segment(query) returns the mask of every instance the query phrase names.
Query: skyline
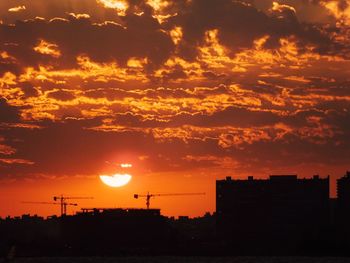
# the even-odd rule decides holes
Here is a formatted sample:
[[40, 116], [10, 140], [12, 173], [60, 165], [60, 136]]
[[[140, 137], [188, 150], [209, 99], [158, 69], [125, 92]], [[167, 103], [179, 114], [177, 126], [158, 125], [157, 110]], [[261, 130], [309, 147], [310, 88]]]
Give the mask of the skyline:
[[[46, 201], [58, 194], [85, 196], [94, 196], [95, 200], [81, 202], [82, 206], [115, 207], [144, 207], [142, 200], [133, 200], [133, 194], [193, 192], [206, 192], [204, 197], [182, 197], [156, 198], [153, 203], [167, 215], [202, 215], [215, 210], [215, 180], [230, 176], [243, 179], [252, 174], [256, 178], [265, 178], [270, 174], [296, 174], [300, 177], [331, 176], [331, 196], [335, 196], [335, 180], [343, 175], [350, 167], [350, 1], [244, 0], [235, 1], [225, 0], [35, 0], [2, 0], [0, 4], [0, 193], [0, 216], [23, 214], [23, 210], [36, 214], [34, 207], [20, 205], [20, 201]], [[119, 164], [132, 164], [130, 182], [121, 188], [111, 188], [101, 183], [99, 175], [112, 175], [123, 171]], [[47, 215], [55, 211], [58, 207], [42, 206], [37, 213]]]
[[[125, 206], [118, 205], [118, 199], [114, 196], [117, 192], [116, 189], [109, 186], [110, 191], [103, 190], [103, 195], [110, 193], [106, 196], [103, 196], [103, 200], [98, 200], [94, 197], [83, 196], [75, 197], [70, 195], [66, 201], [73, 200], [75, 203], [67, 202], [67, 215], [74, 215], [88, 209], [115, 209], [119, 208], [124, 209], [143, 209], [148, 208], [145, 196], [151, 194], [151, 202], [150, 209], [159, 209], [164, 216], [174, 217], [187, 216], [191, 218], [204, 216], [208, 212], [212, 214], [216, 212], [217, 207], [215, 206], [217, 193], [214, 191], [214, 199], [210, 200], [207, 198], [203, 199], [207, 193], [188, 193], [184, 192], [176, 193], [167, 193], [147, 192], [134, 194], [126, 198], [128, 203], [133, 205]], [[52, 205], [60, 205], [57, 199], [66, 196], [61, 194], [59, 197], [51, 197], [46, 200], [31, 200], [21, 201], [20, 208], [21, 213], [12, 215], [13, 216], [32, 215], [45, 216], [59, 216], [60, 207]], [[310, 177], [298, 177], [298, 175], [286, 175], [271, 175], [263, 177], [259, 177], [249, 176], [245, 178], [235, 178], [228, 176], [225, 178], [219, 178], [213, 183], [221, 182], [229, 180], [242, 181], [252, 180], [259, 181], [267, 181], [275, 177], [287, 179], [291, 177], [298, 179], [298, 181], [316, 179], [327, 180], [329, 185], [329, 199], [337, 199], [339, 195], [334, 195], [331, 191], [331, 176], [320, 177], [319, 175], [314, 175]], [[184, 211], [188, 211], [184, 213], [173, 212], [178, 210], [179, 206]], [[191, 211], [193, 208], [187, 204], [197, 205], [197, 210]], [[212, 206], [213, 200], [215, 205], [210, 209], [202, 210], [209, 205]], [[109, 206], [105, 204], [110, 202], [111, 198], [115, 203]], [[349, 175], [349, 170], [344, 175], [338, 178], [344, 178]], [[11, 214], [0, 215], [0, 218], [5, 218]], [[185, 198], [195, 198], [192, 201], [180, 199]], [[131, 199], [139, 199], [138, 202], [132, 202]], [[51, 206], [51, 209], [44, 209], [46, 206]], [[161, 202], [163, 198], [163, 194], [165, 198], [165, 202]], [[85, 193], [81, 188], [79, 193]], [[8, 201], [14, 204], [10, 197]], [[165, 209], [161, 206], [165, 204]], [[106, 183], [102, 181], [101, 185]], [[136, 195], [140, 196], [140, 198], [134, 196]], [[166, 201], [167, 197], [171, 199]], [[53, 200], [56, 202], [47, 202]]]

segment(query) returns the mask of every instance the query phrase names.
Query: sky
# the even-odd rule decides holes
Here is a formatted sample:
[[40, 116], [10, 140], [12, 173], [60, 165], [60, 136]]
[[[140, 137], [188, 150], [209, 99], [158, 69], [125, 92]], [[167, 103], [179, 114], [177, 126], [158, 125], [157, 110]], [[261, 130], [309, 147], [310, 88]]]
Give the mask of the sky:
[[[53, 195], [63, 194], [69, 196], [93, 196], [94, 200], [76, 200], [80, 207], [69, 208], [68, 213], [76, 212], [82, 207], [145, 207], [145, 200], [134, 200], [132, 194], [206, 192], [206, 196], [187, 196], [159, 197], [151, 200], [151, 207], [161, 208], [163, 214], [196, 216], [215, 211], [215, 180], [231, 176], [236, 179], [243, 179], [250, 175], [265, 179], [271, 174], [297, 174], [301, 177], [310, 177], [317, 173], [322, 177], [331, 176], [331, 195], [336, 195], [336, 180], [350, 168], [350, 0], [344, 0], [204, 0], [0, 0], [0, 217], [27, 213], [45, 215], [58, 214], [59, 206], [26, 204], [21, 201], [51, 202]], [[100, 182], [99, 175], [112, 175], [118, 173], [130, 173], [132, 180], [124, 187], [112, 188]], [[121, 168], [120, 163], [131, 163], [133, 168]]]

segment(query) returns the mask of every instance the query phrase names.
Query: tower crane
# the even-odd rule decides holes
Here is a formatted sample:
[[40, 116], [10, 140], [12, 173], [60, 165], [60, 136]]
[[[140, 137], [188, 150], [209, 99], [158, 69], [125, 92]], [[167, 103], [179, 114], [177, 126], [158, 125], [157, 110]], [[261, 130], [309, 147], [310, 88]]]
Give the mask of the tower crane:
[[146, 206], [148, 210], [150, 206], [150, 202], [151, 198], [154, 198], [158, 196], [183, 196], [188, 195], [186, 196], [199, 195], [205, 195], [205, 193], [177, 193], [159, 194], [151, 194], [148, 192], [147, 194], [143, 195], [138, 194], [134, 194], [134, 198], [136, 199], [141, 198], [146, 198]]
[[66, 212], [67, 200], [78, 199], [93, 199], [93, 197], [69, 197], [61, 195], [59, 196], [54, 196], [53, 199], [56, 203], [57, 200], [61, 206], [61, 216], [67, 215], [66, 214]]
[[21, 203], [34, 204], [48, 204], [57, 205], [61, 205], [61, 218], [64, 215], [66, 215], [67, 207], [68, 206], [78, 206], [78, 204], [76, 203], [70, 203], [64, 202], [63, 205], [63, 210], [62, 208], [62, 204], [57, 202], [29, 202], [25, 201]]

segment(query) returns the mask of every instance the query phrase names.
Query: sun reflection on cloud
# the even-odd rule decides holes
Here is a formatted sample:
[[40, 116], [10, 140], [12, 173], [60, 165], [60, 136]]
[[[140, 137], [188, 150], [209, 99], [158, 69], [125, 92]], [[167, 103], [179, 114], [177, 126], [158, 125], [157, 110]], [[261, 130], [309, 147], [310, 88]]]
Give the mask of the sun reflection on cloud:
[[183, 32], [181, 27], [178, 26], [176, 27], [170, 31], [170, 35], [175, 45], [179, 44], [179, 43], [181, 40], [183, 36]]
[[146, 3], [152, 7], [155, 11], [160, 11], [168, 6], [169, 6], [169, 2], [165, 0], [147, 0], [147, 2]]
[[38, 45], [34, 47], [34, 51], [45, 55], [49, 55], [53, 57], [57, 58], [61, 56], [61, 53], [59, 49], [58, 50], [58, 45], [54, 44], [55, 43], [50, 43], [42, 39], [41, 39], [39, 44]]
[[126, 14], [126, 12], [129, 7], [128, 2], [123, 0], [95, 0], [100, 4], [101, 4], [106, 8], [115, 9], [117, 12], [119, 16], [125, 16]]
[[8, 9], [9, 12], [18, 12], [26, 10], [26, 6], [24, 5], [20, 5], [22, 6], [18, 6]]
[[348, 0], [343, 3], [343, 7], [345, 3], [346, 8], [342, 9], [339, 7], [341, 6], [340, 1], [336, 1], [332, 0], [330, 1], [326, 1], [322, 0], [324, 1], [320, 1], [320, 4], [324, 6], [338, 21], [347, 25], [350, 25], [350, 1]]

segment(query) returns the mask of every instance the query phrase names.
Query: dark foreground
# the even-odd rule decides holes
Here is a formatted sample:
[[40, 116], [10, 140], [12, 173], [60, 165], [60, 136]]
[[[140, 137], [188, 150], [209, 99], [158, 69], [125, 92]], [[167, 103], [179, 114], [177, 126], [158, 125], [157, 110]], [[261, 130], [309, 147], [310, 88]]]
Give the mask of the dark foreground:
[[[208, 215], [196, 219], [182, 218], [176, 220], [167, 218], [160, 215], [159, 211], [145, 210], [131, 210], [115, 209], [101, 213], [81, 214], [56, 218], [43, 219], [38, 217], [24, 216], [20, 218], [8, 218], [0, 221], [0, 260], [5, 257], [19, 259], [14, 262], [145, 262], [145, 258], [152, 262], [196, 262], [350, 262], [350, 230], [326, 228], [322, 232], [291, 228], [279, 228], [273, 229], [266, 226], [259, 228], [252, 226], [246, 227], [241, 231], [231, 232], [227, 229], [216, 229], [217, 221], [215, 215]], [[310, 256], [299, 261], [279, 258], [275, 261], [270, 256]], [[325, 261], [313, 261], [312, 257], [335, 257]], [[256, 256], [264, 256], [267, 258], [239, 258], [243, 255]], [[348, 257], [347, 261], [334, 261], [344, 256]], [[227, 258], [220, 259], [223, 255]]]
[[114, 258], [104, 257], [74, 257], [72, 258], [22, 258], [16, 259], [10, 262], [17, 263], [115, 263], [144, 263], [151, 262], [160, 263], [164, 262], [175, 263], [186, 263], [197, 262], [201, 263], [220, 262], [224, 263], [228, 262], [237, 263], [315, 263], [346, 263], [350, 262], [350, 258], [328, 257], [323, 258], [315, 257], [221, 257], [223, 258], [217, 257], [118, 257]]
[[[38, 262], [38, 258], [57, 258], [58, 261], [48, 260], [41, 262], [115, 262], [117, 258], [119, 262], [132, 262], [130, 257], [137, 256], [134, 262], [145, 262], [143, 257], [151, 257], [148, 262], [182, 262], [189, 257], [190, 262], [219, 262], [219, 257], [227, 256], [220, 262], [276, 262], [283, 261], [272, 261], [271, 257], [266, 261], [261, 258], [238, 258], [238, 256], [310, 256], [311, 261], [299, 261], [303, 262], [322, 262], [312, 261], [311, 257], [348, 257], [350, 263], [350, 227], [348, 223], [336, 224], [326, 224], [321, 227], [304, 227], [309, 225], [299, 221], [288, 221], [280, 220], [268, 222], [260, 216], [253, 216], [265, 223], [247, 224], [243, 222], [237, 224], [226, 224], [230, 218], [208, 214], [203, 217], [191, 219], [187, 217], [180, 217], [179, 219], [167, 218], [161, 215], [159, 210], [153, 209], [105, 209], [98, 211], [94, 211], [80, 213], [73, 216], [53, 217], [45, 219], [35, 216], [25, 215], [19, 218], [7, 218], [0, 221], [0, 259], [4, 257], [23, 259], [18, 262]], [[36, 258], [31, 261], [22, 261], [27, 258]], [[59, 261], [63, 259], [72, 258], [71, 261]], [[328, 262], [337, 262], [332, 258]]]

